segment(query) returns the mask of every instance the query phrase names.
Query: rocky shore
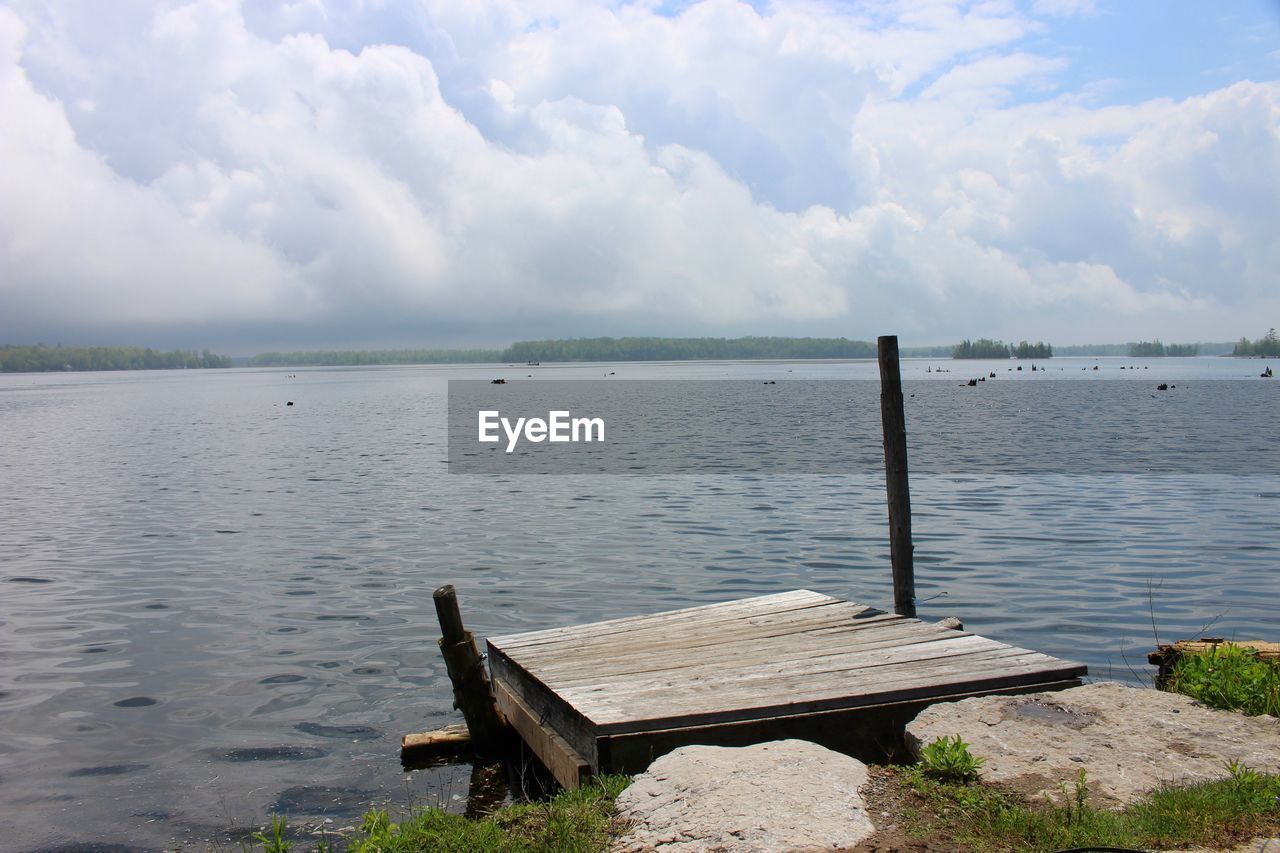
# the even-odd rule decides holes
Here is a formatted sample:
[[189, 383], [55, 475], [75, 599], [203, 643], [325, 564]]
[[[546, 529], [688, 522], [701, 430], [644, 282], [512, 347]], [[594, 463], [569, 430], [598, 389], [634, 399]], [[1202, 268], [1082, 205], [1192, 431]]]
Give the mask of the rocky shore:
[[[1033, 798], [1055, 795], [1086, 771], [1088, 794], [1103, 808], [1122, 808], [1164, 785], [1182, 785], [1222, 778], [1233, 761], [1265, 773], [1280, 774], [1280, 721], [1271, 716], [1251, 717], [1207, 708], [1189, 697], [1103, 681], [1059, 692], [974, 698], [927, 707], [906, 729], [907, 746], [916, 752], [939, 736], [960, 736], [983, 761], [982, 780]], [[876, 803], [875, 771], [859, 761], [805, 741], [785, 740], [739, 748], [689, 746], [659, 758], [617, 800], [618, 814], [630, 827], [612, 848], [620, 853], [656, 850], [671, 853], [800, 850], [900, 849], [895, 841], [898, 817], [888, 803]], [[1257, 839], [1244, 849], [1280, 851], [1280, 839]]]

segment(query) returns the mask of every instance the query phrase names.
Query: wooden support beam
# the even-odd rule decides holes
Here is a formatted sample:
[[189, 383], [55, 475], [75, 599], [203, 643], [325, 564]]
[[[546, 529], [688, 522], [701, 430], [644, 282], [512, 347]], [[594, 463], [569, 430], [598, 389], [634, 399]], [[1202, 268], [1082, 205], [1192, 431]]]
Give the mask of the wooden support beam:
[[897, 337], [891, 335], [878, 337], [878, 357], [881, 380], [881, 406], [888, 510], [895, 613], [909, 617], [916, 617], [914, 582], [913, 552], [904, 409]]
[[474, 750], [481, 755], [496, 756], [504, 752], [509, 741], [510, 731], [497, 708], [484, 664], [471, 633], [464, 629], [457, 602], [456, 593], [452, 585], [445, 585], [434, 591], [434, 599], [442, 634], [439, 643], [453, 687], [455, 705], [463, 714]]
[[577, 789], [591, 774], [591, 766], [570, 744], [541, 719], [500, 681], [495, 683], [498, 703], [510, 724], [549, 770], [560, 785], [567, 789]]

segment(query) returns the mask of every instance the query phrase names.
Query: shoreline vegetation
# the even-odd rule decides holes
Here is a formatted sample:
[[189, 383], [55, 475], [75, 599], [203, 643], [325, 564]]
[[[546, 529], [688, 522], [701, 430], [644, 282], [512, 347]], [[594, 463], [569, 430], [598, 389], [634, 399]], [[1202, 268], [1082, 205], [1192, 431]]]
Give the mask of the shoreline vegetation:
[[[1074, 786], [1061, 785], [1057, 796], [1039, 800], [1007, 784], [992, 784], [982, 780], [983, 757], [971, 754], [969, 746], [958, 736], [939, 738], [924, 748], [917, 765], [873, 764], [864, 793], [867, 813], [878, 816], [872, 845], [925, 851], [1058, 850], [1069, 848], [1182, 849], [1193, 846], [1223, 849], [1280, 832], [1280, 776], [1233, 761], [1224, 766], [1219, 779], [1181, 786], [1162, 786], [1121, 809], [1095, 804], [1088, 787], [1088, 767], [1081, 767]], [[395, 851], [606, 851], [629, 829], [615, 812], [614, 801], [632, 780], [624, 775], [598, 777], [579, 790], [559, 792], [547, 799], [512, 803], [472, 818], [438, 808], [412, 809], [403, 820], [393, 823], [385, 809], [368, 810], [358, 825], [338, 830], [321, 830], [316, 850]], [[1280, 664], [1263, 659], [1248, 645], [1229, 645], [1179, 660], [1163, 690], [1185, 694], [1213, 708], [1251, 715], [1275, 713], [1280, 692]], [[287, 816], [273, 815], [271, 825], [252, 837], [265, 853], [305, 849], [316, 836], [290, 826]]]
[[242, 361], [242, 366], [255, 367], [355, 366], [433, 364], [456, 364], [467, 363], [478, 364], [497, 363], [503, 361], [503, 351], [498, 349], [405, 349], [383, 350], [270, 352], [256, 355]]
[[1025, 340], [1016, 345], [981, 337], [976, 342], [966, 339], [954, 347], [951, 354], [953, 359], [1005, 359], [1009, 358], [1024, 359], [1048, 359], [1053, 357], [1053, 349], [1051, 345], [1041, 341], [1032, 344]]
[[140, 347], [69, 347], [38, 344], [29, 346], [0, 345], [0, 372], [101, 371], [164, 369], [203, 369], [232, 367], [233, 361], [229, 356], [217, 355], [204, 348], [201, 352], [178, 350], [166, 352]]
[[1254, 341], [1242, 337], [1240, 341], [1235, 344], [1232, 351], [1232, 356], [1245, 357], [1280, 357], [1280, 339], [1275, 328], [1271, 328], [1265, 336]]
[[[343, 366], [476, 363], [501, 364], [708, 360], [762, 360], [867, 359], [876, 357], [876, 343], [842, 338], [750, 337], [729, 338], [601, 337], [516, 342], [504, 349], [452, 349], [268, 352], [237, 361], [238, 366], [262, 367]], [[979, 358], [1048, 358], [1055, 354], [1065, 356], [1136, 356], [1135, 347], [1151, 348], [1151, 343], [1091, 344], [1054, 347], [1049, 344], [1023, 342], [990, 355], [972, 356]], [[1167, 345], [1154, 342], [1167, 355], [1226, 355], [1232, 352], [1232, 342]], [[900, 347], [900, 355], [905, 358], [952, 358], [959, 345]]]
[[[1116, 812], [1095, 804], [1087, 790], [1087, 770], [1082, 770], [1073, 788], [1063, 787], [1056, 798], [1037, 801], [1002, 786], [937, 774], [927, 760], [917, 765], [871, 765], [871, 783], [865, 790], [868, 810], [889, 833], [888, 838], [878, 832], [870, 841], [900, 842], [920, 851], [995, 851], [1085, 849], [1185, 849], [1194, 845], [1219, 849], [1225, 840], [1231, 847], [1280, 830], [1280, 813], [1275, 804], [1280, 794], [1280, 777], [1240, 765], [1224, 767], [1221, 779], [1185, 786], [1159, 788], [1140, 801]], [[345, 850], [351, 853], [455, 851], [471, 853], [520, 853], [538, 851], [572, 851], [576, 853], [607, 853], [629, 828], [614, 812], [615, 799], [632, 782], [627, 776], [607, 776], [574, 791], [561, 791], [545, 801], [514, 802], [485, 815], [467, 817], [436, 807], [415, 809], [397, 823], [383, 809], [371, 809], [348, 832], [320, 832], [319, 845], [307, 846], [316, 836], [291, 826], [286, 816], [273, 816], [272, 824], [252, 837], [258, 844], [241, 848], [276, 853], [298, 850]]]
[[[269, 352], [242, 359], [214, 354], [207, 350], [166, 352], [140, 347], [97, 347], [30, 345], [0, 345], [0, 372], [37, 372], [254, 367], [357, 366], [435, 364], [527, 364], [589, 362], [741, 360], [867, 359], [876, 357], [876, 343], [842, 338], [776, 337], [702, 338], [637, 337], [599, 337], [516, 342], [505, 348], [446, 348]], [[1237, 342], [1165, 344], [1157, 340], [1125, 343], [1054, 346], [1046, 342], [1009, 344], [985, 338], [964, 341], [955, 345], [902, 347], [899, 354], [906, 358], [988, 359], [993, 358], [1045, 359], [1057, 356], [1179, 357], [1229, 355], [1245, 357], [1280, 357], [1280, 343], [1274, 329], [1254, 342], [1244, 338]]]

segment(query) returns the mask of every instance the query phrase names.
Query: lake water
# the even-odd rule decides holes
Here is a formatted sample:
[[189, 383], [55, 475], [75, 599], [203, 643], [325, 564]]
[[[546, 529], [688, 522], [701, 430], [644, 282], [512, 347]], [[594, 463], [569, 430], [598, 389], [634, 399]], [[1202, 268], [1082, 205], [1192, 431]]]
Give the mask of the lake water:
[[[876, 474], [491, 477], [448, 474], [445, 423], [448, 378], [757, 379], [874, 379], [874, 362], [782, 362], [190, 371], [0, 376], [0, 849], [74, 849], [91, 841], [149, 848], [221, 842], [279, 809], [311, 825], [344, 826], [371, 804], [464, 806], [469, 768], [400, 771], [399, 736], [458, 721], [438, 650], [431, 592], [443, 582], [457, 585], [466, 623], [478, 636], [634, 614], [804, 587], [888, 608], [891, 598], [883, 481]], [[1264, 453], [1252, 474], [919, 474], [911, 479], [921, 617], [958, 616], [977, 633], [1089, 664], [1093, 677], [1146, 678], [1153, 619], [1162, 641], [1188, 635], [1215, 620], [1213, 634], [1274, 639], [1280, 635], [1280, 473]], [[1137, 405], [1158, 382], [1218, 382], [1216, 393], [1187, 398], [1224, 422], [1280, 409], [1280, 380], [1259, 398], [1261, 362], [1206, 358], [1155, 360], [1058, 358], [1034, 374], [1005, 362], [904, 361], [904, 378], [955, 382], [995, 370], [998, 382], [1129, 381]], [[1055, 412], [1049, 393], [1037, 417], [1078, 430], [1080, 389]], [[1146, 412], [1134, 434], [1182, 429], [1182, 420], [1163, 423]], [[1220, 451], [1215, 433], [1179, 436]], [[1275, 431], [1253, 437], [1259, 450], [1275, 448]]]

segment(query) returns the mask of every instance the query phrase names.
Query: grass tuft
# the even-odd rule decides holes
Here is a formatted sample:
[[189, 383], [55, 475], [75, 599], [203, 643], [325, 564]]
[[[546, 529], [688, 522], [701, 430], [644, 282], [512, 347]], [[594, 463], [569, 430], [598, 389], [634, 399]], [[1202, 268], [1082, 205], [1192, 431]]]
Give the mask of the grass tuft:
[[1280, 830], [1280, 778], [1233, 763], [1223, 779], [1192, 786], [1160, 788], [1142, 801], [1117, 812], [1098, 808], [1090, 803], [1086, 775], [1082, 770], [1073, 787], [1062, 785], [1059, 796], [1040, 804], [1029, 804], [1010, 794], [990, 786], [938, 781], [918, 766], [894, 769], [894, 777], [913, 792], [924, 807], [911, 811], [912, 835], [948, 837], [965, 846], [983, 850], [1058, 850], [1070, 848], [1106, 847], [1165, 849], [1200, 845], [1220, 848], [1224, 841], [1241, 841]]
[[271, 818], [270, 836], [264, 832], [253, 833], [251, 837], [263, 846], [264, 853], [289, 853], [294, 845], [286, 838], [287, 822], [285, 816], [273, 814]]
[[419, 812], [400, 824], [393, 823], [384, 810], [373, 810], [365, 814], [359, 833], [347, 849], [356, 853], [399, 853], [411, 851], [439, 851], [443, 853], [523, 853], [527, 851], [564, 851], [568, 853], [593, 853], [604, 850], [620, 829], [613, 815], [613, 801], [630, 782], [627, 776], [600, 776], [577, 790], [562, 792], [546, 802], [518, 803], [506, 806], [484, 818], [472, 819], [433, 808]]

